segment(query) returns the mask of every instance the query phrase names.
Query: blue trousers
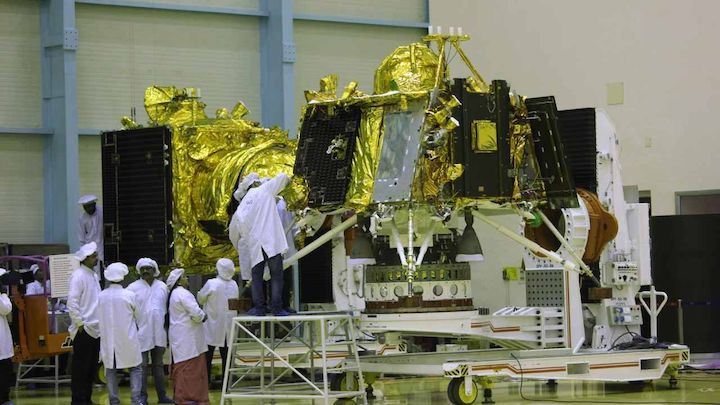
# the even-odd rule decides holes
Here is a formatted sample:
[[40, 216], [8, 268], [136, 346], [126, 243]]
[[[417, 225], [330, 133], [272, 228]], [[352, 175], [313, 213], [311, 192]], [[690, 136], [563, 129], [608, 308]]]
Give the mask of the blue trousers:
[[271, 293], [269, 311], [274, 312], [281, 310], [283, 307], [283, 269], [282, 265], [283, 259], [281, 253], [269, 258], [264, 251], [262, 252], [264, 260], [256, 265], [252, 269], [252, 285], [251, 283], [252, 292], [253, 306], [260, 309], [265, 308], [266, 304], [263, 285], [263, 278], [264, 268], [266, 263], [270, 271], [271, 281]]
[[[142, 363], [129, 369], [131, 390], [131, 405], [143, 405], [144, 403], [141, 398], [142, 376], [143, 378]], [[105, 368], [107, 385], [109, 396], [109, 401], [110, 405], [119, 405], [120, 403], [118, 388], [119, 382], [118, 369], [111, 369]]]

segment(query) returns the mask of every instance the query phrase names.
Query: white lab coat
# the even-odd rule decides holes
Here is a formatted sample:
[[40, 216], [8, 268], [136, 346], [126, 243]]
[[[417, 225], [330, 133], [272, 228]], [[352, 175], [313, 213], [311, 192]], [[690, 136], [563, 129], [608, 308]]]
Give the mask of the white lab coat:
[[228, 299], [239, 299], [239, 289], [237, 283], [233, 280], [225, 280], [219, 277], [207, 281], [203, 288], [198, 293], [198, 299], [208, 317], [204, 325], [205, 338], [207, 345], [218, 347], [222, 347], [227, 346], [226, 342], [229, 337], [232, 324], [232, 320], [237, 314], [237, 310], [229, 310]]
[[10, 299], [7, 294], [3, 293], [0, 296], [0, 360], [12, 358], [14, 354], [12, 338], [11, 332], [8, 324], [7, 317], [12, 311], [12, 305]]
[[95, 272], [82, 264], [80, 267], [74, 270], [70, 278], [67, 306], [72, 323], [68, 328], [71, 338], [74, 338], [80, 326], [93, 338], [98, 338], [100, 335], [97, 313], [98, 299], [100, 291], [99, 281]]
[[[231, 220], [229, 227], [229, 237], [233, 245], [238, 252], [241, 279], [246, 281], [251, 279], [252, 262], [248, 246], [245, 239], [240, 237], [240, 217], [237, 210]], [[286, 206], [286, 201], [280, 197], [276, 204], [277, 211], [281, 221], [285, 233], [288, 250], [284, 253], [288, 257], [293, 255], [297, 252], [294, 239], [299, 230], [296, 226], [290, 226], [293, 222], [293, 214], [287, 211]]]
[[172, 292], [170, 296], [169, 307], [170, 323], [169, 330], [169, 339], [173, 363], [178, 363], [195, 358], [207, 351], [202, 323], [205, 314], [198, 304], [193, 295], [183, 287], [177, 287]]
[[251, 258], [245, 238], [241, 238], [240, 233], [240, 219], [238, 210], [236, 210], [232, 217], [229, 227], [229, 238], [238, 253], [240, 273], [242, 280], [249, 280], [251, 277], [251, 270], [252, 266], [251, 262]]
[[297, 252], [294, 241], [296, 236], [299, 232], [298, 226], [293, 226], [294, 215], [287, 210], [287, 205], [285, 199], [280, 197], [276, 204], [277, 209], [283, 228], [285, 231], [286, 240], [289, 248], [285, 254], [288, 258]]
[[46, 280], [45, 287], [43, 289], [43, 284], [36, 280], [26, 286], [26, 295], [51, 295], [50, 284], [50, 280]]
[[118, 284], [112, 284], [100, 293], [99, 298], [98, 315], [101, 339], [100, 340], [100, 357], [105, 367], [111, 369], [123, 369], [137, 366], [142, 362], [137, 322], [143, 318], [139, 310], [134, 293], [123, 288]]
[[263, 249], [269, 258], [284, 253], [288, 250], [288, 246], [281, 220], [278, 214], [275, 197], [289, 184], [290, 180], [286, 174], [282, 173], [257, 187], [250, 189], [240, 203], [236, 213], [238, 217], [240, 238], [246, 240], [251, 268], [264, 260], [262, 253]]
[[78, 225], [77, 234], [79, 243], [81, 246], [94, 241], [97, 245], [97, 254], [100, 261], [104, 261], [104, 243], [103, 220], [103, 214], [102, 207], [96, 204], [96, 210], [94, 214], [89, 216], [84, 210], [78, 219]]
[[138, 279], [126, 288], [135, 294], [138, 307], [142, 315], [142, 319], [138, 321], [140, 344], [142, 353], [157, 347], [167, 347], [167, 333], [164, 326], [167, 304], [168, 290], [166, 284], [156, 278], [150, 286], [144, 279]]

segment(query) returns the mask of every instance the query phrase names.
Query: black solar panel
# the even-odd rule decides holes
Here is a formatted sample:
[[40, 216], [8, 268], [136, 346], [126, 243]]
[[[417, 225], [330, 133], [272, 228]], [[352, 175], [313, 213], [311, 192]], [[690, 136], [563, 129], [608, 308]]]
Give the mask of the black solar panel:
[[578, 204], [572, 173], [572, 169], [568, 163], [566, 153], [558, 124], [558, 113], [554, 97], [549, 96], [545, 97], [528, 98], [526, 102], [530, 124], [533, 134], [535, 153], [538, 160], [540, 171], [545, 183], [545, 188], [550, 206], [555, 209], [564, 208], [576, 208]]
[[560, 134], [571, 171], [576, 186], [597, 193], [597, 180], [596, 157], [597, 152], [596, 135], [595, 109], [591, 108], [564, 110], [558, 112], [558, 125]]
[[171, 224], [172, 216], [172, 173], [170, 153], [170, 131], [164, 127], [156, 127], [103, 133], [102, 157], [105, 236], [105, 253], [107, 262], [118, 261], [132, 264], [142, 257], [152, 257], [160, 264], [169, 264], [172, 259], [172, 251], [171, 246], [173, 239]]
[[358, 106], [346, 109], [324, 106], [315, 106], [307, 109], [301, 129], [294, 169], [294, 174], [303, 177], [307, 182], [309, 188], [308, 197], [308, 205], [315, 208], [338, 205], [344, 203], [350, 178], [352, 165], [352, 158], [355, 148], [356, 139], [359, 133], [361, 114], [361, 110]]

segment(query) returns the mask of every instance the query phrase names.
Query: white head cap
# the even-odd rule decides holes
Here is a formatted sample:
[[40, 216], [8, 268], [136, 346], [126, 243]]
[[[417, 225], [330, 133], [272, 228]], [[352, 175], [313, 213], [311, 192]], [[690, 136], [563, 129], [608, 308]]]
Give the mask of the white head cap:
[[216, 262], [216, 267], [219, 277], [225, 280], [231, 280], [235, 273], [235, 267], [233, 261], [227, 258], [221, 258]]
[[80, 247], [80, 248], [75, 254], [76, 259], [81, 262], [91, 255], [97, 252], [97, 245], [94, 241], [84, 245]]
[[240, 183], [237, 189], [233, 195], [236, 200], [239, 201], [244, 197], [250, 187], [255, 181], [259, 179], [259, 175], [253, 172], [244, 177]]
[[179, 268], [171, 271], [168, 277], [166, 282], [168, 289], [172, 289], [173, 287], [182, 276], [184, 274], [185, 270], [183, 268]]
[[30, 268], [30, 272], [31, 270], [33, 274], [37, 274], [36, 273], [39, 269], [40, 268], [38, 264], [32, 264]]
[[125, 264], [118, 262], [109, 265], [104, 271], [105, 279], [109, 281], [118, 283], [122, 281], [129, 271], [127, 266]]
[[154, 277], [158, 277], [160, 275], [159, 268], [155, 260], [148, 258], [140, 258], [137, 263], [136, 266], [136, 270], [140, 275], [140, 269], [143, 267], [152, 267], [155, 269], [154, 273]]
[[93, 195], [84, 195], [78, 200], [78, 204], [83, 205], [95, 202], [98, 200], [97, 196]]

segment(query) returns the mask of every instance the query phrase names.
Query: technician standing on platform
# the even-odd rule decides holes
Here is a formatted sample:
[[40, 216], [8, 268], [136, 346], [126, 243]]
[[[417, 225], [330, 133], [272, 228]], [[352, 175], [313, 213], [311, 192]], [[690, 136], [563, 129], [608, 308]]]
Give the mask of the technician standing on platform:
[[119, 284], [128, 273], [128, 267], [122, 263], [112, 263], [104, 271], [105, 279], [111, 284], [99, 294], [98, 317], [102, 339], [101, 344], [101, 357], [105, 368], [110, 405], [120, 405], [118, 388], [120, 376], [117, 371], [129, 368], [131, 391], [131, 405], [145, 405], [141, 398], [142, 374], [142, 362], [137, 323], [142, 317], [136, 302], [136, 298], [134, 293], [125, 289]]
[[[240, 278], [245, 285], [251, 278], [251, 270], [252, 268], [251, 257], [248, 251], [248, 244], [246, 239], [241, 237], [240, 211], [236, 210], [231, 220], [229, 227], [229, 238], [238, 253], [240, 272]], [[258, 173], [249, 173], [240, 183], [233, 195], [236, 201], [240, 202], [247, 193], [248, 190], [259, 177]], [[245, 296], [246, 291], [243, 292]]]
[[289, 184], [290, 180], [286, 174], [280, 173], [275, 177], [263, 183], [256, 180], [240, 202], [236, 214], [239, 220], [240, 237], [247, 242], [247, 251], [251, 258], [252, 274], [252, 292], [253, 306], [247, 315], [264, 316], [267, 311], [263, 288], [263, 275], [265, 264], [269, 267], [271, 279], [271, 301], [269, 309], [275, 316], [286, 316], [290, 314], [283, 307], [283, 255], [288, 249], [285, 233], [276, 205], [276, 196]]
[[233, 261], [227, 258], [222, 258], [217, 261], [216, 266], [218, 277], [208, 280], [204, 286], [198, 293], [197, 298], [208, 318], [204, 325], [204, 333], [208, 349], [206, 354], [208, 375], [208, 382], [211, 382], [212, 359], [217, 346], [219, 348], [222, 359], [222, 375], [224, 376], [226, 364], [226, 359], [228, 348], [228, 340], [232, 326], [232, 319], [236, 316], [239, 302], [239, 291], [237, 283], [233, 279], [236, 270]]
[[[12, 376], [13, 372], [13, 368], [11, 359], [14, 355], [12, 338], [10, 329], [8, 324], [7, 317], [12, 311], [12, 305], [9, 297], [2, 289], [2, 283], [0, 283], [0, 404], [7, 405], [13, 405], [9, 400], [9, 388], [13, 381]], [[7, 270], [0, 268], [0, 277], [7, 273]]]
[[167, 306], [168, 292], [166, 284], [157, 278], [160, 274], [158, 264], [150, 258], [140, 258], [135, 267], [141, 278], [130, 284], [127, 289], [135, 293], [138, 307], [142, 317], [138, 322], [140, 345], [142, 353], [142, 380], [141, 397], [142, 403], [148, 403], [147, 382], [149, 364], [152, 359], [152, 375], [159, 404], [174, 403], [166, 394], [163, 357], [167, 343], [167, 334], [164, 325]]
[[73, 355], [71, 380], [72, 404], [91, 404], [92, 388], [95, 379], [99, 356], [100, 340], [99, 322], [97, 315], [98, 299], [100, 291], [99, 279], [93, 269], [97, 262], [97, 247], [95, 242], [91, 242], [82, 246], [75, 254], [76, 259], [80, 262], [80, 267], [74, 270], [70, 278], [67, 306], [72, 323], [68, 330], [73, 341]]

